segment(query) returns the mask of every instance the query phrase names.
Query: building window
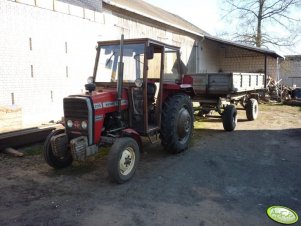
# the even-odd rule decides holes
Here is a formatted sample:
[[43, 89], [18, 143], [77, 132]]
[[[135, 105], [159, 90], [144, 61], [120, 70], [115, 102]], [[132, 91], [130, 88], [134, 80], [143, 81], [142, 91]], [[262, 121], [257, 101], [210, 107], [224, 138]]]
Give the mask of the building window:
[[29, 38], [29, 46], [31, 52], [32, 50], [32, 38]]
[[66, 78], [68, 78], [69, 74], [69, 69], [67, 65], [66, 67]]
[[31, 65], [31, 76], [33, 79], [34, 76], [33, 65]]

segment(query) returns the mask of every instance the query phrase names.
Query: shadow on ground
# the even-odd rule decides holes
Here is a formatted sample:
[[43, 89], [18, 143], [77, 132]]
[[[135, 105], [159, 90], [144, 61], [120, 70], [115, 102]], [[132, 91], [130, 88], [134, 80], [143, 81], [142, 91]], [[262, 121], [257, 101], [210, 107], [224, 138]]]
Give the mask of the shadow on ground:
[[101, 157], [88, 164], [75, 164], [70, 168], [59, 171], [55, 171], [47, 166], [40, 156], [29, 156], [24, 159], [18, 160], [11, 158], [2, 159], [0, 170], [0, 181], [2, 194], [0, 198], [0, 225], [29, 225], [34, 224], [67, 225], [278, 225], [266, 217], [265, 210], [272, 205], [282, 205], [290, 207], [300, 214], [301, 208], [301, 148], [301, 129], [267, 130], [238, 130], [231, 133], [213, 129], [195, 129], [191, 146], [188, 151], [175, 155], [168, 155], [162, 148], [160, 144], [147, 145], [135, 176], [131, 182], [121, 185], [115, 185], [108, 181], [106, 170], [106, 156]]

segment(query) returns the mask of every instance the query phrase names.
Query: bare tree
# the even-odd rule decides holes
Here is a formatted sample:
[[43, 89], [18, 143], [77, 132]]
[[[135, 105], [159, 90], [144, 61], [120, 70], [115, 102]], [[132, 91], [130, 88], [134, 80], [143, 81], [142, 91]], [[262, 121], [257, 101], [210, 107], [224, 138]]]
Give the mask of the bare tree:
[[[286, 47], [294, 45], [295, 42], [301, 32], [300, 25], [300, 14], [296, 12], [301, 5], [301, 0], [223, 0], [223, 6], [226, 13], [224, 16], [231, 24], [236, 24], [237, 26], [236, 30], [230, 34], [230, 38], [235, 41], [259, 47], [266, 47], [270, 45]], [[229, 35], [229, 32], [224, 33]]]

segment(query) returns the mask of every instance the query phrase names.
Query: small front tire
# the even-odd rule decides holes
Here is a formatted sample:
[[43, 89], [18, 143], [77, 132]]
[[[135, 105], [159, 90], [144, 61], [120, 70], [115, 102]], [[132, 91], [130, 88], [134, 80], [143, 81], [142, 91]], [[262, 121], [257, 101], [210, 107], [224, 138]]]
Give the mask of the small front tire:
[[127, 137], [123, 137], [116, 140], [112, 146], [108, 158], [108, 164], [107, 168], [109, 177], [112, 181], [116, 183], [121, 184], [126, 182], [132, 178], [136, 170], [140, 157], [140, 152], [139, 147], [137, 143], [133, 138]]
[[66, 154], [64, 157], [60, 158], [55, 156], [52, 149], [51, 142], [51, 138], [54, 136], [56, 136], [65, 132], [63, 129], [58, 129], [60, 130], [55, 130], [50, 133], [46, 139], [43, 148], [43, 154], [44, 158], [48, 165], [56, 169], [59, 169], [67, 167], [72, 164], [73, 160], [71, 153], [66, 150]]

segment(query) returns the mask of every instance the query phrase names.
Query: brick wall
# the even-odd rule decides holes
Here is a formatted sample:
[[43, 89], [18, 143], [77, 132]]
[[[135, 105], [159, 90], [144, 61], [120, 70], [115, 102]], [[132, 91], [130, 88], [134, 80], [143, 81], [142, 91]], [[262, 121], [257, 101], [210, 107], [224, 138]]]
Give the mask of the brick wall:
[[[80, 93], [84, 89], [84, 85], [87, 77], [92, 75], [95, 56], [95, 45], [98, 38], [104, 30], [108, 30], [101, 19], [102, 14], [93, 12], [93, 21], [84, 17], [84, 11], [81, 7], [82, 14], [69, 15], [61, 11], [65, 9], [69, 9], [68, 5], [62, 3], [57, 6], [56, 11], [44, 9], [47, 6], [46, 1], [35, 1], [42, 2], [44, 8], [28, 5], [32, 2], [28, 0], [25, 5], [11, 1], [0, 1], [0, 41], [0, 57], [1, 61], [0, 74], [0, 106], [7, 108], [17, 106], [22, 109], [22, 126], [26, 127], [35, 124], [52, 120], [59, 120], [63, 114], [62, 98], [70, 94]], [[5, 118], [1, 117], [1, 121]]]

